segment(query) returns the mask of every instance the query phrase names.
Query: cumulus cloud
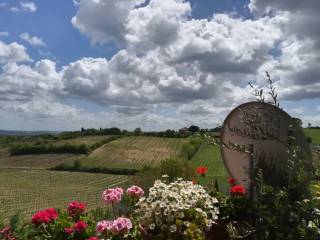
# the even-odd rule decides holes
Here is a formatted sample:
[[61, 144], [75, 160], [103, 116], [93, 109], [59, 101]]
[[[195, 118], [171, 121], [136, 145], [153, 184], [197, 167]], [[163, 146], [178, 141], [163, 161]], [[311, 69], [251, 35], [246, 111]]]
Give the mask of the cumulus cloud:
[[125, 22], [130, 11], [144, 2], [144, 0], [80, 0], [78, 3], [79, 8], [77, 14], [73, 17], [71, 21], [74, 26], [79, 29], [80, 32], [87, 36], [95, 43], [101, 43], [112, 42], [119, 43], [123, 42], [123, 40], [125, 29]]
[[32, 36], [28, 33], [26, 32], [21, 34], [20, 33], [20, 38], [25, 41], [29, 43], [30, 45], [37, 46], [45, 46], [45, 44], [42, 39], [36, 36]]
[[[78, 9], [71, 21], [74, 27], [90, 39], [93, 44], [115, 43], [119, 49], [110, 59], [102, 58], [83, 58], [65, 65], [57, 69], [54, 62], [47, 60], [36, 62], [32, 67], [15, 63], [22, 60], [9, 60], [11, 55], [2, 51], [0, 41], [0, 61], [6, 64], [0, 76], [0, 91], [3, 101], [14, 101], [25, 100], [33, 103], [26, 104], [25, 109], [39, 109], [31, 112], [40, 111], [41, 106], [34, 103], [37, 96], [51, 96], [58, 104], [55, 109], [59, 109], [59, 99], [67, 97], [78, 98], [93, 102], [106, 107], [112, 111], [95, 114], [81, 112], [88, 122], [94, 123], [96, 117], [109, 118], [108, 124], [125, 125], [130, 122], [132, 126], [145, 122], [150, 125], [165, 124], [182, 125], [189, 121], [205, 124], [209, 122], [222, 123], [222, 117], [233, 107], [242, 102], [252, 100], [251, 89], [246, 85], [251, 79], [262, 85], [266, 82], [265, 76], [258, 75], [268, 69], [274, 78], [275, 84], [283, 99], [290, 100], [313, 98], [319, 98], [320, 94], [319, 64], [320, 54], [320, 35], [317, 29], [320, 9], [318, 4], [310, 0], [303, 4], [298, 1], [251, 0], [249, 7], [254, 16], [251, 20], [229, 13], [214, 14], [206, 19], [193, 19], [190, 2], [182, 0], [80, 0], [75, 2]], [[24, 37], [33, 43], [31, 35]], [[167, 109], [162, 113], [161, 108]], [[8, 44], [1, 43], [8, 48]]]
[[26, 48], [22, 45], [19, 44], [15, 42], [9, 44], [3, 43], [5, 42], [0, 41], [0, 64], [10, 63], [15, 62], [27, 61], [31, 61], [31, 59], [26, 51]]
[[265, 14], [280, 15], [285, 13], [288, 19], [287, 23], [282, 26], [285, 34], [278, 46], [279, 56], [272, 59], [259, 69], [271, 71], [278, 81], [278, 85], [284, 99], [293, 100], [312, 98], [318, 98], [320, 95], [320, 71], [319, 67], [320, 61], [320, 31], [318, 25], [320, 17], [320, 1], [309, 0], [301, 2], [296, 0], [286, 1], [276, 1], [270, 0], [266, 1], [258, 0], [252, 0], [249, 7], [258, 16]]
[[20, 4], [21, 10], [28, 12], [33, 12], [37, 11], [37, 7], [34, 2], [19, 2]]
[[45, 59], [39, 61], [35, 63], [34, 67], [29, 66], [25, 65], [20, 65], [16, 63], [8, 63], [2, 67], [2, 72], [0, 76], [0, 100], [25, 101], [29, 100], [34, 97], [39, 96], [44, 96], [57, 94], [62, 92], [62, 84], [60, 74], [56, 71], [56, 67], [55, 63], [50, 60]]

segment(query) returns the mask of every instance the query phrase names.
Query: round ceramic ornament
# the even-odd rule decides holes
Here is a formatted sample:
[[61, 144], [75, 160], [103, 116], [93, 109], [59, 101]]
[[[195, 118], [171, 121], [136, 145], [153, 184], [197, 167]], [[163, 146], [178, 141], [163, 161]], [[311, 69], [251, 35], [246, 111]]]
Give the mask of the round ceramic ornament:
[[245, 186], [248, 191], [251, 191], [251, 185], [250, 180], [253, 173], [253, 168], [259, 163], [267, 175], [270, 175], [270, 180], [281, 181], [276, 179], [276, 172], [284, 162], [288, 160], [288, 143], [294, 138], [298, 146], [302, 148], [305, 153], [310, 153], [309, 147], [301, 128], [295, 127], [297, 123], [295, 119], [278, 107], [267, 103], [255, 102], [248, 102], [237, 107], [231, 111], [225, 120], [221, 132], [221, 152], [224, 163], [231, 177], [235, 178], [241, 184]]

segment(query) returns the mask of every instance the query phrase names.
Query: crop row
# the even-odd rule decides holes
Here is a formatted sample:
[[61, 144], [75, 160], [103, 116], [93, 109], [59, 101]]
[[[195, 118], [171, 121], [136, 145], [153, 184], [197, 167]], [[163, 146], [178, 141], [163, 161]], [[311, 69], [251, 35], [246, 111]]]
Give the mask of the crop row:
[[124, 184], [129, 178], [125, 176], [118, 176], [103, 174], [77, 173], [61, 172], [55, 172], [43, 170], [0, 170], [0, 216], [8, 217], [18, 211], [29, 214], [37, 210], [51, 206], [53, 207], [62, 208], [70, 201], [75, 200], [87, 202], [90, 209], [101, 205], [101, 192], [108, 187]]

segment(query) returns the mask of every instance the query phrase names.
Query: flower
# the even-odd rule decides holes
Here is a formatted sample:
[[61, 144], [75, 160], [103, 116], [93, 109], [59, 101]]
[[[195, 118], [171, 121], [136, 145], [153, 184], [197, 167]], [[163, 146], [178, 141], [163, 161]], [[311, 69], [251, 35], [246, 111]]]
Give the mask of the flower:
[[86, 208], [86, 204], [79, 202], [74, 201], [70, 203], [69, 204], [67, 209], [69, 216], [75, 216], [80, 215], [84, 213]]
[[92, 236], [86, 239], [87, 240], [100, 240], [96, 237]]
[[69, 235], [71, 235], [74, 231], [74, 229], [72, 228], [64, 228], [64, 231]]
[[230, 193], [238, 195], [245, 195], [246, 193], [246, 189], [241, 185], [234, 185], [236, 186], [232, 186], [230, 189]]
[[110, 232], [115, 235], [127, 233], [132, 227], [132, 223], [130, 219], [122, 217], [120, 217], [113, 221], [110, 221], [104, 220], [97, 223], [96, 228], [96, 232], [101, 234]]
[[113, 222], [112, 221], [108, 221], [105, 220], [98, 222], [96, 226], [96, 232], [101, 233], [107, 230], [111, 230]]
[[43, 224], [41, 223], [45, 223], [47, 224], [52, 222], [58, 218], [58, 214], [56, 210], [53, 208], [49, 208], [38, 212], [32, 216], [32, 223], [38, 225]]
[[109, 204], [113, 204], [118, 203], [120, 202], [123, 194], [123, 189], [121, 188], [108, 188], [110, 189], [106, 189], [102, 194], [102, 200]]
[[73, 229], [77, 232], [80, 233], [84, 231], [85, 231], [85, 230], [88, 226], [89, 225], [85, 222], [83, 221], [79, 221], [73, 225]]
[[208, 172], [208, 168], [205, 166], [201, 166], [196, 169], [196, 173], [201, 174], [199, 175], [206, 176], [204, 175]]
[[135, 198], [139, 198], [143, 196], [144, 194], [144, 193], [143, 189], [137, 186], [132, 186], [126, 190], [126, 193], [130, 196]]
[[132, 228], [132, 224], [129, 218], [120, 217], [113, 221], [113, 224], [111, 230], [113, 234], [117, 234], [124, 233], [128, 231]]
[[149, 196], [140, 198], [136, 206], [135, 215], [137, 219], [146, 232], [151, 235], [156, 235], [160, 232], [165, 235], [162, 239], [171, 239], [174, 233], [177, 239], [184, 239], [187, 230], [182, 226], [182, 223], [186, 223], [193, 224], [194, 231], [202, 233], [213, 224], [218, 219], [219, 209], [217, 205], [218, 201], [216, 198], [210, 196], [201, 185], [195, 184], [191, 181], [185, 181], [181, 179], [174, 182], [168, 183], [158, 180], [156, 180], [153, 186], [149, 190]]
[[236, 179], [232, 178], [233, 177], [228, 177], [228, 183], [232, 186], [234, 186], [236, 182]]

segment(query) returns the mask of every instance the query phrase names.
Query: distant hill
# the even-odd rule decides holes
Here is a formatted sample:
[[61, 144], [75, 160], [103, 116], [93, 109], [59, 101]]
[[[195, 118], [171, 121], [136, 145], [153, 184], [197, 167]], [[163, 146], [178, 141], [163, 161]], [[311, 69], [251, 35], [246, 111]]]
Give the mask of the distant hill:
[[60, 133], [56, 131], [25, 131], [9, 130], [0, 130], [0, 136], [32, 136], [46, 134], [51, 134], [56, 135]]

